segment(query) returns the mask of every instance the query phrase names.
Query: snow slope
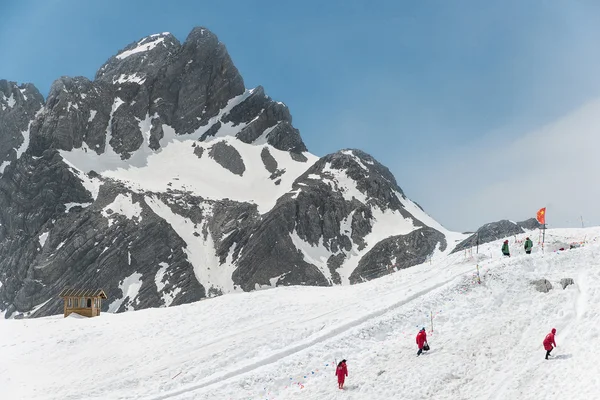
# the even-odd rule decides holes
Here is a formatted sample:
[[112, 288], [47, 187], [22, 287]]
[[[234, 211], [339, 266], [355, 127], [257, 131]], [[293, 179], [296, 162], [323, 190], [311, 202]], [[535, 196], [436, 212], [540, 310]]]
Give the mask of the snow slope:
[[[191, 304], [85, 319], [59, 316], [30, 320], [0, 320], [0, 397], [14, 399], [464, 399], [592, 399], [600, 392], [600, 357], [591, 351], [599, 346], [600, 308], [599, 228], [547, 231], [548, 245], [586, 241], [583, 247], [566, 251], [541, 253], [538, 245], [531, 256], [524, 255], [519, 243], [524, 237], [511, 238], [513, 258], [498, 258], [500, 241], [481, 246], [477, 260], [466, 253], [457, 253], [360, 285], [323, 288], [311, 287], [284, 287], [247, 293], [237, 293]], [[349, 375], [344, 393], [337, 389], [332, 363], [343, 358], [348, 359]], [[541, 342], [553, 326], [558, 329], [556, 357], [546, 362]], [[420, 326], [427, 326], [431, 351], [417, 359], [414, 338]], [[548, 294], [535, 291], [528, 281], [546, 277], [555, 287]], [[576, 284], [563, 290], [558, 283], [562, 277], [574, 278]], [[479, 262], [482, 284], [477, 284], [473, 275]]]

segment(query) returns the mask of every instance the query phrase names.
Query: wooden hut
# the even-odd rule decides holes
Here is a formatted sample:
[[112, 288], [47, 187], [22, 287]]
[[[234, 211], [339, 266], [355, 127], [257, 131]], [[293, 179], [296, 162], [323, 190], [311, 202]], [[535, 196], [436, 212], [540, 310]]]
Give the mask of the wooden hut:
[[103, 299], [108, 299], [104, 291], [100, 289], [64, 289], [59, 295], [64, 301], [64, 317], [66, 317], [72, 313], [75, 313], [87, 317], [92, 317], [100, 315], [101, 307], [101, 303]]

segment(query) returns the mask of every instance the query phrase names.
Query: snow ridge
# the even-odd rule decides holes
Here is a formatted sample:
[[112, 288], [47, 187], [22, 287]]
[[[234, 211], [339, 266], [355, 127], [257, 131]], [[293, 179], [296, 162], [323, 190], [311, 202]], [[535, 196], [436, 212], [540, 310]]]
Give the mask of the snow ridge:
[[132, 55], [140, 53], [149, 51], [153, 49], [160, 44], [164, 42], [164, 36], [159, 36], [153, 35], [149, 38], [143, 39], [137, 43], [137, 46], [132, 49], [128, 50], [122, 52], [116, 56], [117, 59], [122, 60]]

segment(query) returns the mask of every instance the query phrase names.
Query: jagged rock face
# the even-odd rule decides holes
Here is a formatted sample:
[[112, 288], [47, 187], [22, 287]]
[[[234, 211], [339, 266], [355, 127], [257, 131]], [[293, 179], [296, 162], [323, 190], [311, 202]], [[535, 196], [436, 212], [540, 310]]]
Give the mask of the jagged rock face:
[[517, 222], [517, 225], [523, 229], [524, 230], [533, 230], [542, 228], [542, 225], [538, 222], [536, 218], [531, 218], [525, 221]]
[[381, 241], [374, 246], [360, 261], [357, 270], [356, 268], [350, 277], [350, 283], [356, 283], [376, 278], [388, 274], [395, 269], [404, 269], [419, 264], [424, 263], [437, 247], [443, 252], [446, 248], [447, 244], [444, 235], [434, 229], [425, 227], [414, 231], [407, 235], [401, 235], [388, 238]]
[[[264, 134], [264, 141], [278, 149], [300, 152], [307, 150], [297, 131], [291, 125], [291, 117], [286, 106], [271, 100], [260, 87], [246, 94], [243, 80], [223, 45], [213, 33], [203, 28], [195, 28], [182, 45], [170, 34], [153, 35], [131, 44], [114, 56], [99, 69], [93, 82], [85, 78], [61, 78], [52, 85], [44, 117], [36, 120], [32, 129], [32, 151], [36, 156], [49, 147], [68, 151], [83, 147], [100, 154], [105, 153], [107, 144], [123, 159], [127, 159], [147, 141], [149, 149], [158, 150], [165, 135], [165, 124], [180, 135], [196, 134], [210, 137], [219, 134], [225, 124], [246, 126], [237, 136], [250, 144]], [[230, 112], [219, 115], [230, 102], [235, 102]], [[287, 139], [282, 138], [287, 131], [293, 134]]]
[[[75, 175], [71, 173], [56, 152], [47, 151], [43, 158], [33, 162], [24, 158], [18, 164], [12, 182], [17, 193], [21, 193], [20, 187], [27, 187], [27, 192], [40, 193], [31, 202], [14, 199], [7, 205], [14, 209], [3, 209], [2, 221], [6, 222], [10, 216], [24, 215], [27, 226], [9, 225], [13, 233], [1, 242], [0, 250], [3, 260], [1, 300], [17, 310], [28, 310], [46, 301], [42, 315], [61, 312], [62, 306], [55, 293], [64, 287], [104, 287], [110, 298], [123, 300], [105, 304], [114, 312], [159, 305], [163, 296], [180, 291], [170, 304], [178, 304], [201, 299], [206, 294], [194, 276], [193, 270], [184, 252], [185, 242], [160, 218], [147, 206], [142, 195], [128, 192], [120, 185], [106, 181], [100, 188], [98, 196], [94, 201]], [[136, 282], [123, 284], [128, 278], [139, 281], [163, 283], [160, 291], [147, 285], [138, 289], [135, 298], [127, 298], [127, 290]], [[37, 181], [29, 183], [22, 181], [28, 177], [19, 170], [29, 161], [29, 165], [35, 164]], [[132, 217], [121, 209], [124, 204], [137, 211]], [[163, 263], [169, 269], [158, 276]], [[6, 180], [2, 179], [0, 185], [4, 186]], [[61, 192], [60, 198], [52, 196]], [[48, 185], [60, 186], [59, 190]], [[92, 203], [85, 208], [80, 206]]]
[[[432, 228], [414, 230], [426, 226], [407, 210], [403, 202], [408, 202], [389, 170], [365, 153], [357, 150], [345, 150], [322, 158], [295, 181], [291, 192], [281, 198], [273, 210], [266, 214], [244, 246], [233, 279], [247, 291], [256, 285], [268, 285], [270, 280], [276, 277], [279, 284], [290, 284], [300, 282], [308, 284], [327, 285], [358, 282], [362, 272], [371, 269], [383, 272], [393, 257], [404, 268], [424, 262], [426, 257], [432, 253], [438, 243], [446, 247], [444, 235]], [[380, 239], [381, 232], [390, 221], [397, 231], [414, 232], [397, 238], [395, 245], [369, 250]]]
[[224, 45], [206, 28], [195, 28], [183, 43], [168, 33], [149, 36], [127, 46], [101, 66], [94, 79], [61, 77], [53, 84], [46, 101], [33, 86], [0, 81], [0, 145], [2, 169], [0, 180], [0, 308], [7, 317], [40, 316], [61, 313], [62, 305], [56, 294], [66, 287], [105, 289], [109, 299], [103, 303], [103, 311], [116, 312], [181, 304], [231, 292], [281, 285], [327, 285], [356, 283], [382, 275], [390, 263], [402, 269], [424, 262], [434, 250], [444, 251], [447, 242], [440, 226], [434, 229], [422, 209], [405, 196], [390, 171], [367, 154], [357, 150], [344, 150], [319, 159], [308, 152], [286, 106], [269, 98], [262, 87], [247, 90]]
[[491, 242], [496, 240], [515, 235], [524, 233], [527, 231], [540, 228], [541, 226], [535, 218], [533, 218], [520, 222], [514, 222], [507, 220], [503, 220], [486, 224], [481, 227], [473, 234], [456, 246], [452, 253], [476, 246], [477, 243], [482, 244]]
[[15, 83], [4, 80], [0, 80], [0, 173], [3, 173], [6, 166], [20, 157], [25, 151], [29, 144], [29, 130], [30, 124], [37, 112], [39, 112], [44, 104], [44, 99], [36, 88], [30, 84], [21, 85], [19, 86]]
[[248, 98], [244, 103], [233, 108], [229, 114], [223, 119], [223, 123], [232, 122], [236, 125], [241, 124], [245, 125], [243, 129], [237, 134], [237, 138], [247, 143], [252, 143], [260, 139], [262, 142], [266, 142], [278, 149], [286, 149], [298, 154], [307, 150], [300, 136], [299, 131], [291, 126], [292, 118], [287, 106], [279, 102], [275, 103], [270, 98], [265, 95], [263, 88], [259, 86]]

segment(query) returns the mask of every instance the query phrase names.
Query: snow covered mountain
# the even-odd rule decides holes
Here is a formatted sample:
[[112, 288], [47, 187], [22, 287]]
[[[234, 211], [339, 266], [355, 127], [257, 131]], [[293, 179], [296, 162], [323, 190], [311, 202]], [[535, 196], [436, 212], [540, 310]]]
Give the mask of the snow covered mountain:
[[[481, 245], [478, 257], [466, 257], [458, 252], [360, 285], [329, 287], [280, 287], [270, 290], [239, 293], [175, 307], [145, 310], [117, 315], [106, 313], [94, 319], [54, 316], [27, 320], [0, 320], [0, 392], [3, 398], [14, 400], [110, 399], [235, 400], [337, 399], [356, 400], [393, 399], [478, 400], [482, 399], [557, 400], [594, 400], [600, 392], [600, 365], [594, 351], [600, 344], [600, 311], [600, 227], [581, 229], [549, 229], [546, 234], [546, 252], [536, 245], [531, 256], [517, 250], [509, 260], [498, 255], [501, 240]], [[333, 364], [343, 358], [348, 360], [349, 373], [343, 393], [338, 389]], [[426, 327], [430, 351], [416, 358], [415, 335], [421, 327]], [[557, 328], [556, 347], [548, 361], [541, 342], [552, 328]], [[554, 286], [548, 293], [539, 292], [530, 282], [544, 278]], [[564, 251], [553, 251], [571, 242], [584, 243], [581, 247]], [[94, 376], [83, 385], [72, 384], [76, 376]], [[508, 237], [512, 244], [525, 238], [526, 234]], [[561, 280], [571, 278], [575, 283], [562, 288]], [[479, 265], [481, 284], [475, 277]]]
[[360, 150], [346, 150], [319, 158], [308, 152], [286, 106], [269, 98], [261, 87], [248, 90], [222, 43], [206, 28], [195, 28], [182, 44], [171, 33], [152, 35], [133, 43], [109, 59], [97, 72], [95, 79], [62, 77], [53, 84], [47, 100], [32, 86], [0, 81], [0, 308], [7, 317], [51, 315], [63, 308], [56, 294], [65, 287], [104, 288], [109, 298], [104, 310], [115, 312], [186, 303], [221, 294], [282, 285], [344, 285], [369, 280], [389, 273], [391, 267], [405, 268], [424, 262], [428, 257], [449, 252], [463, 235], [448, 232], [405, 196], [388, 169]]

